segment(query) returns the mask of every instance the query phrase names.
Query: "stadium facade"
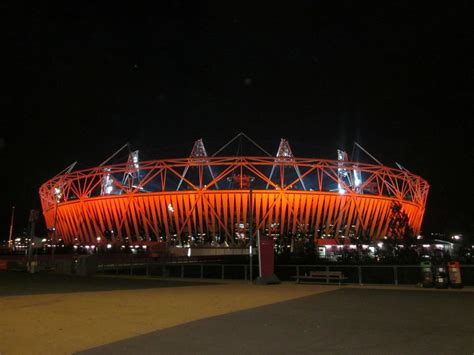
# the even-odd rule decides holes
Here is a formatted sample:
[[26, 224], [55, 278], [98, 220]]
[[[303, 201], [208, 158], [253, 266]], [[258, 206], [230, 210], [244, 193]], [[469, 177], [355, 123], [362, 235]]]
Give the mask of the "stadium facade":
[[429, 186], [425, 180], [400, 166], [396, 169], [381, 165], [350, 161], [344, 151], [337, 150], [337, 160], [294, 157], [288, 141], [282, 139], [276, 155], [271, 155], [266, 152], [257, 156], [222, 156], [222, 149], [212, 156], [208, 155], [201, 139], [196, 141], [189, 157], [174, 159], [140, 161], [138, 151], [130, 151], [126, 162], [115, 164], [104, 163], [94, 168], [74, 171], [73, 166], [43, 184], [39, 191], [47, 227], [66, 244], [128, 243], [141, 244], [163, 242], [174, 245], [248, 246], [250, 232], [273, 236], [277, 242], [289, 236], [314, 241], [331, 238], [340, 242], [360, 237], [378, 240], [385, 238], [401, 238], [408, 233], [419, 234], [422, 223]]

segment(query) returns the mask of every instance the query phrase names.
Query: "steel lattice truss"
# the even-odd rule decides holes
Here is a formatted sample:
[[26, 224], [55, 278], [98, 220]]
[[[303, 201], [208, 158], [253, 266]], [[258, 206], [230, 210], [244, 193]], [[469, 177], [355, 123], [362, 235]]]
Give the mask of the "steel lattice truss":
[[[131, 172], [130, 163], [102, 166], [57, 176], [43, 184], [39, 191], [46, 223], [49, 228], [55, 227], [58, 235], [67, 243], [95, 243], [97, 237], [105, 237], [112, 242], [122, 243], [125, 238], [134, 243], [165, 240], [175, 243], [180, 243], [191, 236], [195, 240], [218, 237], [228, 245], [245, 244], [248, 239], [249, 205], [251, 196], [253, 231], [281, 236], [295, 233], [316, 239], [325, 235], [336, 237], [352, 235], [362, 235], [377, 239], [390, 235], [390, 219], [393, 203], [399, 204], [408, 217], [408, 224], [416, 234], [420, 232], [429, 186], [425, 180], [409, 172], [378, 165], [305, 158], [293, 158], [289, 161], [267, 157], [207, 157], [203, 159], [190, 158], [144, 161], [133, 167], [136, 179], [123, 185], [124, 177]], [[362, 182], [357, 186], [343, 176], [350, 176], [355, 170]], [[346, 174], [341, 177], [341, 168]]]

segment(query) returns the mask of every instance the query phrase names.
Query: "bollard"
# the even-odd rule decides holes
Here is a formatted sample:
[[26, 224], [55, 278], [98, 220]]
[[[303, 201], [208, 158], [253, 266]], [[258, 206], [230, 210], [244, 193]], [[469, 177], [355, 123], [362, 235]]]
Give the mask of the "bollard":
[[358, 266], [358, 275], [359, 285], [362, 285], [362, 270], [361, 266]]
[[221, 265], [221, 279], [224, 279], [224, 265]]
[[398, 270], [396, 266], [393, 267], [394, 277], [394, 284], [397, 285], [398, 285]]

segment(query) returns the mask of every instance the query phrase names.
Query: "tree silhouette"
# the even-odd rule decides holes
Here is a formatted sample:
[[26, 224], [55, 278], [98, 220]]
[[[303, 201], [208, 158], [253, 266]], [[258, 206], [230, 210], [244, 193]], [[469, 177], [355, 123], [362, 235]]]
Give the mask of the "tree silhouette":
[[410, 227], [408, 223], [409, 219], [408, 215], [404, 210], [403, 212], [402, 206], [400, 202], [393, 202], [391, 208], [390, 222], [389, 226], [392, 238], [400, 240], [405, 238], [409, 233], [413, 234]]

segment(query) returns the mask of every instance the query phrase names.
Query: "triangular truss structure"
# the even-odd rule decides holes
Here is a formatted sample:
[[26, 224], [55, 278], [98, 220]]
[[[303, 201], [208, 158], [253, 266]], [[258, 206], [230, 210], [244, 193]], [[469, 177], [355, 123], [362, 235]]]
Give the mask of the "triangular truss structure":
[[[298, 158], [294, 156], [287, 140], [282, 138], [276, 153], [270, 156], [256, 156], [246, 155], [212, 157], [208, 155], [203, 143], [201, 139], [194, 143], [189, 157], [146, 161], [138, 161], [138, 151], [132, 153], [126, 144], [98, 167], [73, 172], [73, 165], [42, 185], [39, 191], [47, 226], [57, 228], [57, 232], [67, 243], [89, 243], [91, 236], [103, 236], [118, 242], [124, 242], [128, 237], [130, 242], [160, 241], [164, 238], [168, 243], [189, 244], [189, 237], [199, 245], [217, 241], [222, 245], [241, 246], [250, 244], [250, 236], [259, 233], [280, 237], [281, 246], [283, 235], [318, 238], [354, 238], [367, 235], [377, 240], [394, 233], [390, 218], [391, 204], [397, 202], [409, 217], [400, 220], [418, 234], [423, 219], [429, 186], [426, 181], [397, 164], [398, 169], [355, 161], [342, 150], [337, 151], [337, 160]], [[128, 158], [128, 163], [111, 164], [111, 160], [121, 152]], [[248, 138], [242, 133], [233, 138], [233, 142]], [[297, 191], [304, 177], [306, 192]], [[226, 181], [233, 182], [232, 187], [222, 189]], [[344, 189], [345, 194], [338, 196], [337, 187]], [[221, 183], [221, 189], [216, 191], [216, 182]], [[95, 199], [100, 193], [104, 198]], [[175, 191], [178, 181], [181, 186]]]
[[101, 195], [109, 195], [114, 193], [115, 186], [119, 186], [120, 190], [125, 189], [129, 191], [138, 186], [140, 179], [140, 171], [139, 154], [139, 150], [136, 150], [129, 153], [125, 171], [124, 171], [121, 183], [117, 181], [115, 177], [111, 174], [111, 169], [107, 167], [103, 169], [103, 176], [101, 186]]
[[[195, 140], [195, 142], [189, 157], [189, 164], [194, 163], [204, 163], [209, 161], [207, 152], [203, 143], [202, 139]], [[186, 165], [179, 183], [176, 190], [178, 191], [180, 188], [189, 169], [190, 165]], [[214, 174], [210, 165], [207, 166], [213, 180], [215, 178]], [[218, 188], [217, 181], [215, 184], [217, 190]]]
[[54, 198], [56, 202], [57, 203], [62, 202], [61, 201], [64, 196], [64, 177], [71, 172], [77, 163], [77, 161], [75, 161], [55, 176], [55, 177], [62, 176], [62, 179], [60, 179], [60, 184], [54, 187], [53, 192]]
[[[275, 158], [275, 163], [287, 162], [294, 163], [293, 166], [301, 184], [304, 190], [307, 190], [302, 179], [300, 171], [296, 163], [290, 146], [288, 140], [282, 138]], [[269, 178], [271, 181], [276, 165], [276, 163], [272, 168]], [[267, 182], [266, 190], [269, 186], [269, 182]]]

